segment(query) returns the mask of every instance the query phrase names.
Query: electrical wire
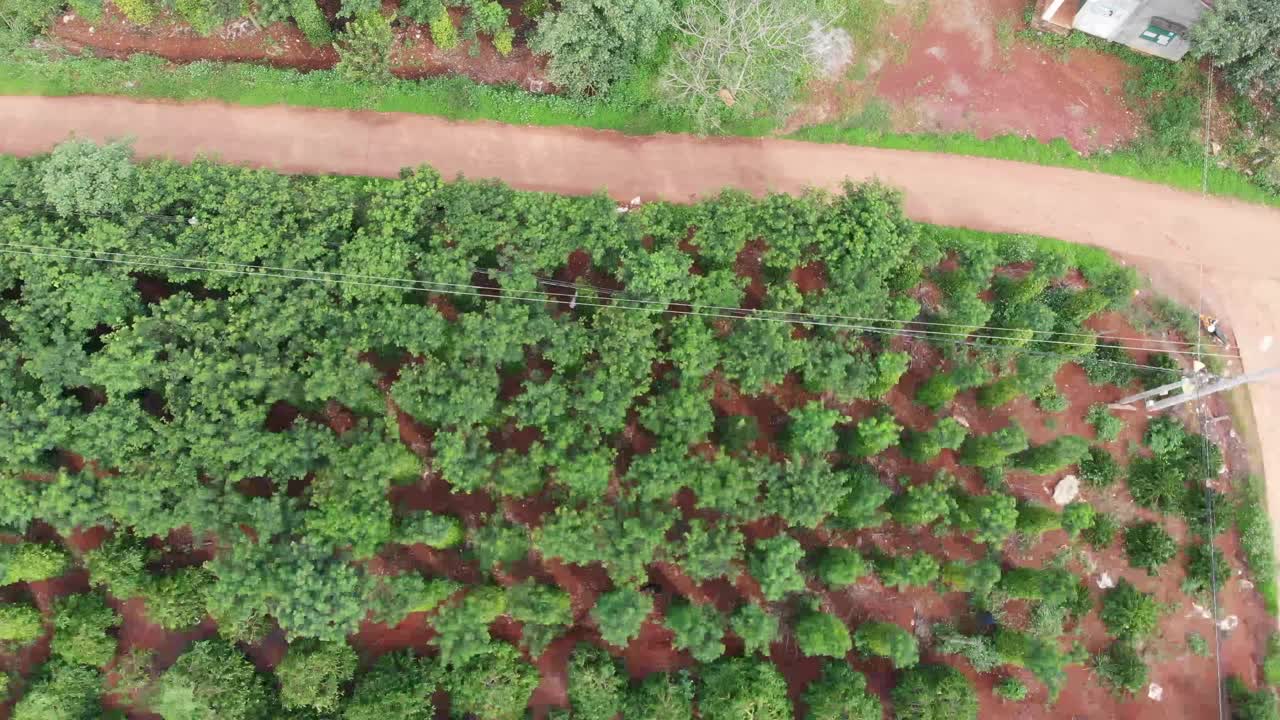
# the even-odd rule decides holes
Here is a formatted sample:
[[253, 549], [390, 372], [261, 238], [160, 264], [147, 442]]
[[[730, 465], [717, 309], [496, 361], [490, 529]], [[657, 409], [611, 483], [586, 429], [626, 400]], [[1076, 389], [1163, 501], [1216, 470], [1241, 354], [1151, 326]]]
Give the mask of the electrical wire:
[[[122, 260], [81, 255], [44, 253], [22, 250], [0, 249], [0, 254], [21, 255], [44, 258], [81, 260], [134, 267], [150, 267], [174, 270], [201, 271], [243, 276], [330, 283], [411, 291], [432, 292], [448, 295], [479, 297], [494, 300], [515, 300], [529, 302], [556, 302], [566, 306], [575, 305], [646, 312], [667, 312], [671, 307], [640, 307], [592, 302], [588, 299], [571, 300], [566, 294], [532, 293], [533, 297], [518, 296], [511, 293], [531, 293], [531, 291], [510, 291], [480, 286], [464, 286], [481, 292], [448, 288], [432, 289], [417, 285], [362, 281], [345, 279], [348, 274], [286, 269], [286, 273], [266, 272], [247, 266], [190, 259], [188, 264], [162, 263], [133, 260]], [[929, 337], [927, 331], [882, 328], [825, 322], [802, 318], [799, 313], [788, 319], [754, 315], [754, 311], [742, 311], [750, 314], [735, 315], [703, 312], [691, 307], [687, 310], [670, 310], [675, 314], [741, 320], [758, 320], [859, 330], [869, 333], [928, 340], [934, 342], [990, 349], [994, 346], [971, 341]], [[1177, 370], [1130, 362], [1096, 359], [1100, 363], [1178, 374]], [[1023, 354], [1079, 360], [1077, 356], [1025, 348], [1006, 347]], [[215, 263], [235, 268], [211, 266]]]
[[[265, 270], [287, 273], [290, 278], [298, 273], [333, 278], [359, 278], [363, 280], [389, 281], [399, 289], [418, 289], [433, 292], [444, 292], [448, 288], [495, 293], [498, 289], [479, 285], [316, 270], [308, 270], [265, 265], [252, 265], [210, 260], [172, 257], [13, 243], [0, 243], [0, 247], [18, 248], [25, 251], [36, 250], [45, 251], [51, 257], [86, 260], [96, 260], [90, 253], [126, 258], [116, 263], [193, 270], [231, 268], [261, 274]], [[771, 310], [745, 310], [741, 308], [676, 302], [708, 316], [740, 318], [749, 313], [759, 319], [768, 319], [803, 324], [839, 327], [866, 332], [876, 332], [884, 329], [873, 326], [832, 322], [828, 319], [842, 317], [816, 313], [801, 313]], [[957, 338], [966, 339], [1007, 340], [1008, 336], [912, 329], [903, 331], [927, 339]], [[630, 309], [667, 310], [673, 302], [638, 298], [615, 298], [615, 303], [627, 303]], [[504, 294], [519, 294], [518, 299], [529, 301], [540, 299], [559, 301], [564, 295], [528, 290], [501, 289]], [[1077, 346], [1077, 341], [1046, 339], [1034, 339], [1038, 344]], [[147, 264], [156, 261], [183, 263], [177, 266]], [[1123, 350], [1150, 350], [1143, 347], [1117, 346]], [[882, 319], [886, 322], [912, 324], [913, 321]], [[1191, 354], [1191, 351], [1167, 350], [1173, 354]], [[1236, 355], [1220, 354], [1215, 357], [1238, 359]], [[1009, 332], [1020, 332], [1018, 328], [1002, 328]], [[53, 254], [59, 250], [70, 254]], [[458, 292], [465, 295], [478, 293]]]

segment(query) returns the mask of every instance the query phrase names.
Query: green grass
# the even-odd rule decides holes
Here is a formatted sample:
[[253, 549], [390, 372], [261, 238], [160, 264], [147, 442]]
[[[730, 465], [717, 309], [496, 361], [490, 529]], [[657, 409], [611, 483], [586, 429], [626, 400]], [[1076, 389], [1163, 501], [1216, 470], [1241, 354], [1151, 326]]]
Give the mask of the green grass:
[[[609, 129], [637, 135], [665, 132], [693, 132], [695, 123], [688, 116], [665, 110], [652, 98], [652, 72], [643, 72], [604, 101], [528, 93], [516, 87], [482, 85], [458, 76], [362, 84], [341, 79], [331, 71], [300, 72], [254, 65], [205, 62], [174, 66], [154, 57], [136, 56], [126, 61], [92, 58], [51, 58], [31, 51], [17, 51], [0, 58], [0, 94], [58, 96], [92, 94], [179, 100], [216, 100], [252, 106], [272, 104], [426, 114], [457, 120], [491, 120], [505, 123]], [[977, 156], [1097, 172], [1155, 182], [1186, 190], [1201, 190], [1201, 164], [1161, 155], [1163, 149], [1148, 143], [1129, 150], [1084, 157], [1060, 139], [1045, 143], [1029, 138], [1002, 136], [983, 141], [971, 134], [917, 135], [888, 132], [888, 107], [874, 102], [850, 121], [807, 127], [789, 136], [798, 140]], [[1209, 192], [1252, 202], [1280, 206], [1280, 195], [1267, 192], [1236, 171], [1214, 167], [1209, 170]], [[723, 128], [726, 135], [763, 136], [776, 131], [775, 119], [730, 123]]]

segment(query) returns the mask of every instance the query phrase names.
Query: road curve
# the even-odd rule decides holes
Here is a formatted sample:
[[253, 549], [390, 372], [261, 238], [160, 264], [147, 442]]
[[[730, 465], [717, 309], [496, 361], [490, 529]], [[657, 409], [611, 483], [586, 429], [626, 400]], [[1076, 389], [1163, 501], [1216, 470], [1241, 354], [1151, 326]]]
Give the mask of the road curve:
[[[580, 194], [604, 188], [615, 197], [685, 201], [733, 186], [752, 192], [795, 192], [811, 186], [832, 188], [844, 181], [877, 178], [904, 191], [907, 214], [920, 221], [985, 230], [1034, 233], [1089, 244], [1160, 263], [1157, 273], [1193, 302], [1200, 296], [1225, 316], [1239, 341], [1247, 370], [1280, 365], [1280, 222], [1280, 210], [1186, 192], [1125, 178], [990, 159], [771, 139], [703, 139], [681, 135], [627, 136], [615, 132], [449, 121], [421, 115], [323, 110], [288, 107], [245, 107], [206, 102], [180, 104], [90, 96], [71, 97], [0, 97], [0, 152], [23, 155], [45, 152], [72, 134], [98, 139], [132, 138], [138, 155], [189, 160], [202, 153], [226, 161], [289, 172], [395, 176], [402, 167], [429, 163], [447, 177], [498, 178], [517, 188]], [[1274, 477], [1267, 494], [1271, 516], [1280, 520], [1280, 381], [1252, 387], [1251, 394], [1266, 467]]]

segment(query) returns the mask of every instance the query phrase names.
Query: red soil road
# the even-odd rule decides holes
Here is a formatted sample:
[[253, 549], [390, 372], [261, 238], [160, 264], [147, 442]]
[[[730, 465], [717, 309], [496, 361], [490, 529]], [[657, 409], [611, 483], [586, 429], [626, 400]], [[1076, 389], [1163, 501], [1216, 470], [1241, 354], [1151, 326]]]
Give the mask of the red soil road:
[[[189, 160], [199, 155], [287, 172], [395, 176], [402, 167], [428, 163], [447, 177], [462, 173], [474, 178], [496, 178], [522, 189], [584, 195], [605, 188], [614, 197], [686, 201], [733, 186], [753, 192], [798, 192], [808, 187], [835, 188], [846, 180], [878, 179], [903, 190], [907, 214], [919, 221], [991, 231], [1033, 233], [1096, 246], [1143, 259], [1144, 270], [1158, 272], [1168, 290], [1194, 306], [1201, 300], [1222, 315], [1239, 342], [1246, 370], [1278, 364], [1280, 331], [1280, 282], [1273, 269], [1280, 263], [1280, 210], [1186, 192], [1125, 178], [990, 159], [772, 139], [702, 139], [684, 135], [627, 136], [614, 132], [573, 128], [517, 127], [488, 122], [462, 123], [426, 116], [281, 107], [236, 107], [215, 102], [179, 104], [86, 96], [81, 97], [0, 97], [0, 152], [24, 155], [45, 152], [72, 134], [100, 139], [133, 138], [138, 155]], [[1280, 383], [1264, 383], [1251, 388], [1258, 437], [1271, 440], [1262, 447], [1263, 465], [1280, 474]], [[1267, 492], [1270, 515], [1280, 518], [1280, 483]]]

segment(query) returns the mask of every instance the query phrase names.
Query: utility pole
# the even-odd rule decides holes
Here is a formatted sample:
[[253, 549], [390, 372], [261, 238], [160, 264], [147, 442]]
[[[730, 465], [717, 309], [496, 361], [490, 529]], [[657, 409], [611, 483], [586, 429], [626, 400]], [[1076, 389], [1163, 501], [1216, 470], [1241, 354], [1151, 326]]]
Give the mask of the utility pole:
[[[1183, 378], [1175, 382], [1124, 398], [1109, 406], [1114, 409], [1135, 410], [1130, 404], [1145, 399], [1145, 409], [1149, 412], [1158, 412], [1229, 389], [1245, 384], [1258, 381], [1280, 373], [1280, 367], [1274, 367], [1255, 372], [1247, 373], [1229, 378], [1219, 378], [1206, 374]], [[1177, 389], [1183, 390], [1179, 395], [1158, 400], [1149, 399], [1166, 394]]]

